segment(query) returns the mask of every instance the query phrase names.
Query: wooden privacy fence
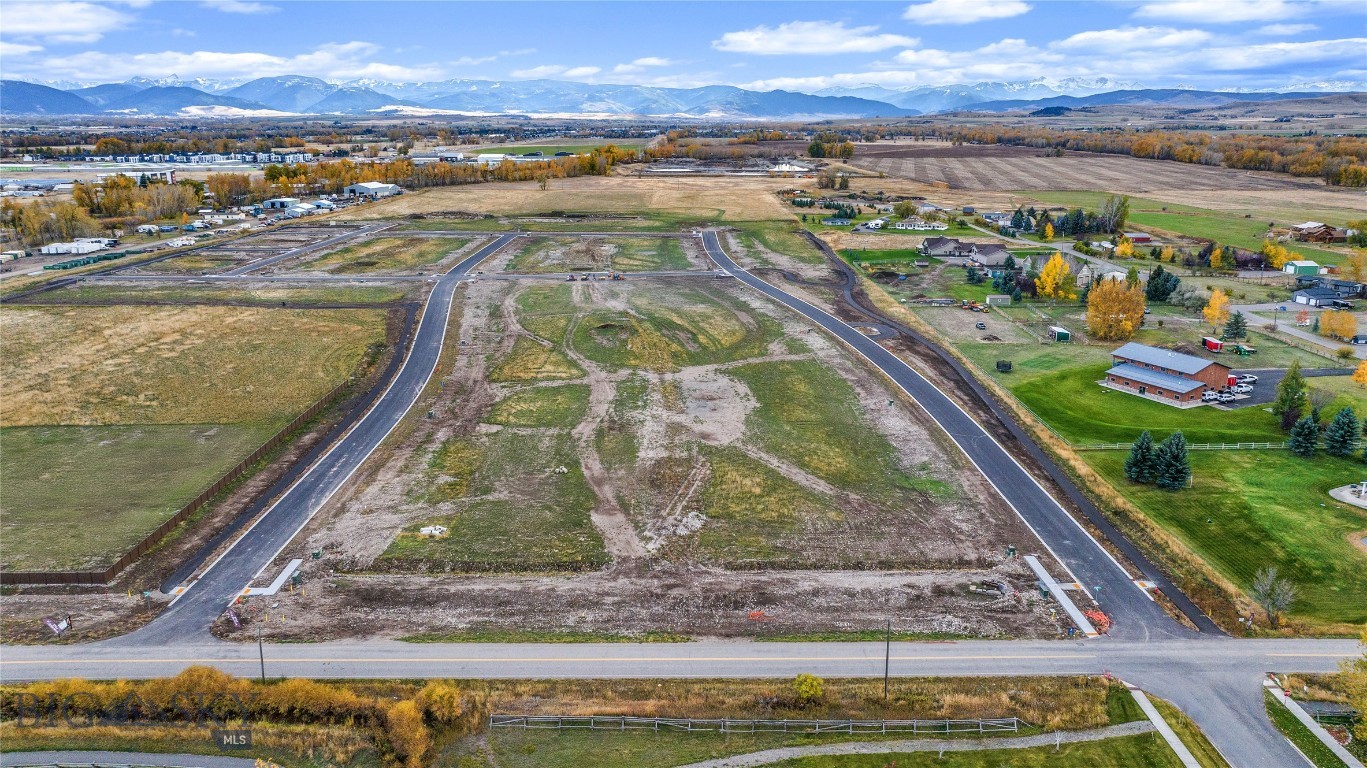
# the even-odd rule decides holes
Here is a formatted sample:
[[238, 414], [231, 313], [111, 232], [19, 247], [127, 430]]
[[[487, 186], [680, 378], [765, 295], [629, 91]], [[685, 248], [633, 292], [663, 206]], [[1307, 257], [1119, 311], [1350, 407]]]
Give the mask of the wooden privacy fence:
[[33, 584], [106, 584], [139, 557], [157, 545], [164, 536], [249, 470], [254, 464], [283, 442], [289, 435], [311, 420], [324, 408], [344, 392], [351, 382], [343, 382], [325, 395], [222, 476], [212, 485], [182, 507], [173, 515], [105, 570], [99, 571], [0, 571], [0, 585]]
[[553, 715], [531, 716], [492, 714], [489, 719], [490, 728], [625, 730], [740, 733], [873, 734], [900, 733], [926, 734], [985, 733], [1016, 732], [1028, 724], [1018, 718], [951, 720], [769, 720], [666, 718], [614, 716], [563, 716]]

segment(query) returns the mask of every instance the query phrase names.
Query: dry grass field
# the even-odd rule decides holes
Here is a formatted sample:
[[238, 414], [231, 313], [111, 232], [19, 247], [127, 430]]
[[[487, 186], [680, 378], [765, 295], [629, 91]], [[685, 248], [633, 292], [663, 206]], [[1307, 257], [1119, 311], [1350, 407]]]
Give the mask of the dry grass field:
[[384, 341], [385, 323], [383, 310], [289, 310], [225, 307], [159, 307], [115, 306], [7, 309], [0, 312], [0, 334], [5, 340], [5, 354], [0, 359], [0, 377], [7, 389], [0, 407], [0, 426], [154, 424], [284, 423], [352, 373], [369, 345]]
[[470, 240], [462, 238], [379, 237], [344, 247], [298, 266], [298, 271], [323, 271], [334, 274], [405, 273], [428, 267], [443, 261], [469, 244]]
[[655, 213], [700, 220], [741, 221], [784, 219], [791, 217], [772, 192], [793, 186], [793, 180], [758, 178], [685, 178], [657, 179], [620, 175], [605, 177], [583, 177], [553, 180], [546, 191], [539, 190], [535, 182], [499, 183], [433, 188], [407, 194], [355, 210], [357, 218], [393, 218], [415, 213], [431, 214], [454, 211], [503, 215], [527, 215], [557, 211], [577, 213], [622, 214]]
[[857, 145], [853, 166], [897, 178], [910, 179], [932, 185], [946, 185], [952, 189], [999, 191], [1032, 189], [1087, 190], [1145, 193], [1155, 190], [1253, 190], [1295, 192], [1324, 189], [1322, 182], [1276, 174], [1248, 172], [1215, 167], [1110, 155], [1070, 152], [1062, 157], [1045, 157], [1040, 149], [999, 145], [970, 145], [954, 147], [935, 142]]

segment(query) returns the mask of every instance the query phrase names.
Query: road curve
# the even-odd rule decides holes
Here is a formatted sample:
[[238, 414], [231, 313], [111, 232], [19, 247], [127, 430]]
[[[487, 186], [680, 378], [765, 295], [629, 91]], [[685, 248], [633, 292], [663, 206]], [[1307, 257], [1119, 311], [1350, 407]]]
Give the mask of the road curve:
[[[709, 257], [748, 286], [798, 312], [859, 352], [909, 395], [935, 420], [1039, 538], [1042, 545], [1084, 585], [1089, 595], [1117, 622], [1113, 634], [1130, 639], [1189, 636], [1193, 634], [1167, 615], [1133, 580], [1148, 575], [1131, 576], [989, 433], [939, 389], [874, 340], [825, 311], [795, 297], [741, 268], [724, 252], [715, 230], [706, 230], [701, 237]], [[1086, 602], [1076, 591], [1074, 601]]]
[[453, 267], [438, 280], [429, 297], [402, 368], [369, 411], [290, 487], [236, 543], [156, 619], [133, 633], [108, 641], [108, 645], [148, 647], [174, 644], [205, 637], [212, 622], [347, 481], [397, 425], [419, 397], [436, 366], [441, 353], [455, 290], [468, 271], [517, 237], [513, 233], [499, 237]]

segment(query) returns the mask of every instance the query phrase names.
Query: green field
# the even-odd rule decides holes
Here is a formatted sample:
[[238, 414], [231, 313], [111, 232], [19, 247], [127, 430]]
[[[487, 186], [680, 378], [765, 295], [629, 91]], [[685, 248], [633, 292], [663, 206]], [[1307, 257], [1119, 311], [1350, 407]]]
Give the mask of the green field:
[[88, 303], [129, 303], [224, 304], [277, 307], [284, 303], [291, 305], [308, 306], [339, 304], [386, 304], [401, 301], [409, 294], [409, 287], [368, 286], [288, 287], [276, 285], [266, 288], [256, 288], [216, 285], [161, 285], [141, 283], [135, 285], [82, 282], [28, 298], [27, 303], [75, 304]]
[[1348, 768], [1344, 761], [1338, 757], [1291, 713], [1283, 704], [1275, 700], [1272, 693], [1264, 691], [1264, 700], [1268, 716], [1280, 732], [1317, 768]]
[[0, 563], [5, 570], [75, 570], [106, 567], [268, 438], [272, 430], [248, 425], [182, 425], [16, 427], [0, 430], [0, 476], [1, 533], [5, 543]]
[[384, 272], [405, 272], [433, 265], [468, 244], [469, 240], [462, 238], [381, 237], [336, 250], [317, 259], [300, 264], [299, 269], [307, 271], [321, 270], [334, 274], [366, 274]]
[[0, 376], [8, 387], [0, 406], [0, 470], [0, 517], [3, 521], [5, 569], [53, 570], [107, 566], [270, 437], [378, 354], [386, 337], [384, 310], [303, 310], [232, 306], [9, 307], [0, 313], [5, 352], [0, 358]]
[[[566, 430], [544, 429], [514, 432], [507, 429], [490, 435], [453, 439], [438, 450], [429, 471], [434, 481], [428, 499], [433, 502], [453, 501], [457, 509], [422, 520], [401, 532], [374, 565], [379, 569], [421, 569], [428, 572], [531, 571], [571, 571], [596, 569], [608, 562], [603, 544], [588, 515], [596, 500], [585, 479], [571, 439]], [[444, 525], [451, 532], [443, 538], [421, 538], [419, 528], [429, 525]], [[563, 465], [565, 473], [552, 471]]]
[[520, 427], [549, 428], [572, 428], [585, 418], [588, 406], [589, 390], [587, 385], [569, 384], [557, 386], [547, 386], [522, 389], [513, 393], [495, 405], [488, 419], [490, 423]]
[[[1277, 212], [1264, 210], [1221, 211], [1163, 202], [1139, 197], [1131, 197], [1131, 212], [1126, 225], [1128, 229], [1156, 229], [1196, 238], [1206, 239], [1255, 251], [1262, 246], [1268, 222], [1278, 218]], [[1022, 193], [1043, 203], [1097, 210], [1108, 194], [1101, 192], [1073, 192], [1032, 191]], [[1282, 226], [1302, 221], [1313, 215], [1317, 220], [1343, 225], [1353, 213], [1346, 210], [1327, 209], [1317, 211], [1301, 210], [1296, 212], [1296, 222], [1285, 218], [1277, 223]], [[1306, 244], [1287, 243], [1288, 248], [1306, 258], [1325, 264], [1337, 264], [1344, 258], [1341, 254]]]
[[1364, 470], [1360, 461], [1323, 456], [1303, 460], [1285, 451], [1194, 451], [1191, 455], [1193, 487], [1175, 492], [1127, 482], [1122, 472], [1126, 451], [1086, 451], [1081, 457], [1163, 528], [1178, 535], [1192, 550], [1233, 582], [1247, 590], [1259, 568], [1272, 566], [1298, 586], [1300, 595], [1291, 615], [1325, 625], [1353, 625], [1367, 620], [1367, 555], [1353, 546], [1348, 537], [1366, 535], [1367, 517], [1360, 511], [1330, 499], [1328, 489], [1363, 480]]
[[614, 271], [629, 272], [688, 269], [690, 265], [679, 238], [618, 237], [593, 238], [583, 237], [541, 237], [532, 239], [521, 248], [508, 264], [507, 272], [541, 274], [577, 271]]
[[814, 245], [801, 235], [801, 228], [794, 221], [758, 221], [754, 222], [735, 222], [730, 226], [737, 231], [740, 242], [748, 248], [751, 257], [762, 263], [766, 262], [765, 258], [754, 249], [757, 244], [768, 250], [788, 257], [802, 263], [820, 265], [825, 263], [825, 257]]

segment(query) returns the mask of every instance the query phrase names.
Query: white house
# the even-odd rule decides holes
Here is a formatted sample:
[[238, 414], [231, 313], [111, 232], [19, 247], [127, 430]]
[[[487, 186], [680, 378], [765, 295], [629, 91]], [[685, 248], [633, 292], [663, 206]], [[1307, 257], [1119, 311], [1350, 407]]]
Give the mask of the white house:
[[343, 193], [348, 196], [355, 197], [366, 197], [374, 199], [400, 194], [401, 190], [398, 185], [379, 182], [361, 182], [344, 187]]

